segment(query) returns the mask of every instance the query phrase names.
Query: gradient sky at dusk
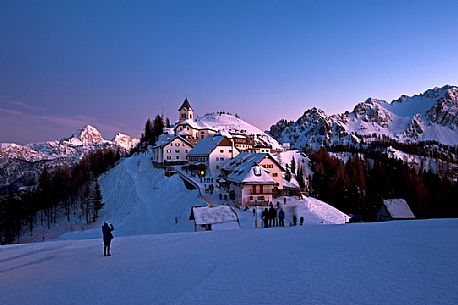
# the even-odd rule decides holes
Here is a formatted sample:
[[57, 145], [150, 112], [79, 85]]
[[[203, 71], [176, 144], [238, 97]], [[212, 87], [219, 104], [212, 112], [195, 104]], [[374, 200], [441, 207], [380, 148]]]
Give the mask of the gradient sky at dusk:
[[416, 94], [432, 87], [458, 83], [458, 16], [458, 1], [153, 1], [50, 1], [0, 0], [0, 142], [26, 143], [64, 138], [86, 124], [96, 126], [108, 140], [118, 131], [139, 136], [147, 117], [163, 112], [175, 121], [178, 109], [186, 94], [197, 114], [222, 110], [238, 114], [244, 119], [262, 129], [267, 129], [281, 118], [296, 119], [307, 109], [316, 106], [331, 114], [353, 109], [354, 105], [370, 96], [390, 100], [405, 94]]

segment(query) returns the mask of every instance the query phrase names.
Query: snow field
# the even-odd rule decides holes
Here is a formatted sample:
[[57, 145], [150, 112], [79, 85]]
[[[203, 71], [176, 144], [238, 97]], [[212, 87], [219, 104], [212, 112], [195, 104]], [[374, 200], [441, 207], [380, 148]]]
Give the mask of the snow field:
[[115, 237], [112, 246], [112, 257], [103, 257], [101, 240], [71, 240], [7, 246], [0, 248], [0, 292], [2, 305], [57, 304], [238, 304], [458, 304], [458, 269], [456, 236], [458, 232], [458, 220], [427, 220], [345, 225], [312, 226], [250, 230], [240, 230]]
[[[148, 154], [128, 157], [99, 179], [105, 207], [101, 210], [99, 221], [101, 225], [105, 220], [115, 225], [114, 236], [121, 236], [143, 234], [194, 231], [193, 223], [188, 220], [192, 206], [199, 205], [206, 205], [198, 195], [198, 190], [187, 190], [178, 175], [170, 177], [164, 176], [163, 170], [154, 168], [151, 162], [151, 156]], [[96, 238], [99, 234], [100, 227], [93, 230], [88, 230], [84, 232], [75, 232], [66, 234], [61, 238], [66, 239]]]

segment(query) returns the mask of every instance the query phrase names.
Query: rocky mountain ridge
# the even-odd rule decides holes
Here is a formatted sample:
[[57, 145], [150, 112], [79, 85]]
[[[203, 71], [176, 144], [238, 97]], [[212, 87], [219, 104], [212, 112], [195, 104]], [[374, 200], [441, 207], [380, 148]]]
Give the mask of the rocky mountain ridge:
[[113, 148], [121, 150], [124, 154], [128, 152], [139, 143], [139, 140], [124, 134], [117, 134], [111, 141], [105, 140], [97, 129], [88, 125], [79, 130], [70, 137], [59, 140], [22, 145], [11, 143], [0, 143], [0, 189], [8, 186], [21, 187], [35, 184], [37, 178], [46, 166], [50, 170], [64, 165], [71, 166], [81, 159], [86, 154], [99, 148]]
[[351, 112], [347, 111], [341, 114], [328, 116], [324, 111], [314, 107], [308, 110], [296, 121], [281, 120], [270, 128], [270, 134], [281, 143], [290, 143], [292, 147], [300, 149], [309, 148], [317, 148], [323, 145], [341, 145], [366, 143], [382, 139], [389, 139], [404, 143], [415, 143], [423, 141], [435, 141], [441, 144], [452, 145], [458, 145], [458, 87], [447, 85], [440, 88], [435, 88], [427, 90], [422, 94], [411, 96], [402, 95], [400, 98], [389, 103], [383, 100], [369, 98], [365, 101], [357, 104]]

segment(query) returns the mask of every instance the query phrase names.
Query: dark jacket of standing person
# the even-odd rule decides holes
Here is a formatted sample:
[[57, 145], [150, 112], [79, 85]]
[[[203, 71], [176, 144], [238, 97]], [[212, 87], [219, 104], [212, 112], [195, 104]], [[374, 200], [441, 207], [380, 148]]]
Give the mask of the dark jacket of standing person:
[[280, 209], [279, 214], [278, 212], [279, 224], [280, 227], [284, 227], [285, 211], [284, 213], [283, 209]]
[[262, 212], [261, 217], [263, 221], [263, 224], [265, 228], [268, 227], [269, 217], [269, 213], [267, 208], [264, 208], [266, 209]]
[[114, 230], [114, 226], [105, 222], [103, 226], [102, 227], [103, 238], [104, 244], [104, 256], [111, 256], [110, 251], [110, 247], [111, 241], [113, 238], [113, 236], [111, 232]]
[[270, 227], [274, 226], [275, 219], [277, 215], [277, 211], [276, 210], [273, 206], [274, 205], [272, 205], [269, 210], [268, 212], [269, 218], [269, 225]]
[[293, 226], [296, 226], [297, 224], [297, 216], [295, 215], [293, 215]]

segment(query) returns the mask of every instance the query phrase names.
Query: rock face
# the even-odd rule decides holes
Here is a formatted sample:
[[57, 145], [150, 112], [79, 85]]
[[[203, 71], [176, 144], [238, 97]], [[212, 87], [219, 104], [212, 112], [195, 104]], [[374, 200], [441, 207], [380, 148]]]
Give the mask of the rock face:
[[136, 145], [138, 144], [139, 140], [123, 134], [117, 134], [112, 142], [105, 140], [97, 129], [88, 125], [78, 131], [68, 138], [57, 141], [51, 141], [40, 143], [21, 145], [10, 143], [0, 143], [0, 189], [7, 187], [17, 187], [30, 186], [34, 185], [45, 166], [51, 171], [55, 168], [66, 165], [71, 166], [80, 160], [87, 153], [100, 148], [106, 148], [111, 147], [122, 150], [125, 154]]
[[412, 143], [430, 140], [449, 145], [458, 145], [458, 87], [446, 85], [445, 87], [426, 90], [423, 94], [411, 96], [404, 95], [390, 103], [382, 100], [371, 98], [356, 105], [353, 110], [337, 115], [327, 116], [322, 110], [315, 108], [308, 110], [295, 122], [289, 122], [285, 120], [281, 120], [271, 127], [270, 134], [280, 142], [290, 142], [292, 147], [300, 149], [305, 148], [315, 148], [324, 144], [356, 144], [362, 141], [369, 142], [382, 138], [387, 138], [406, 143]]
[[88, 125], [83, 128], [79, 130], [68, 139], [61, 140], [63, 141], [61, 142], [66, 143], [77, 146], [98, 145], [102, 144], [106, 142], [103, 138], [100, 132], [95, 128], [89, 125]]
[[140, 140], [135, 138], [132, 138], [126, 134], [119, 133], [118, 132], [111, 142], [114, 143], [114, 144], [124, 148], [124, 149], [129, 150], [133, 148], [138, 144], [139, 144]]

